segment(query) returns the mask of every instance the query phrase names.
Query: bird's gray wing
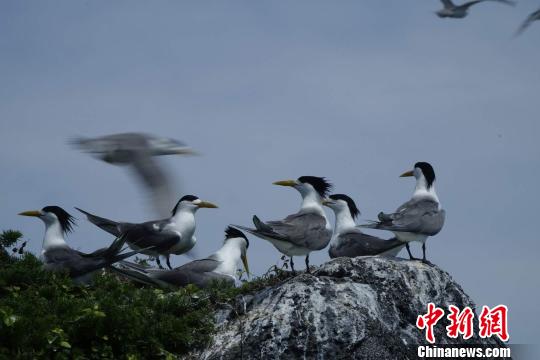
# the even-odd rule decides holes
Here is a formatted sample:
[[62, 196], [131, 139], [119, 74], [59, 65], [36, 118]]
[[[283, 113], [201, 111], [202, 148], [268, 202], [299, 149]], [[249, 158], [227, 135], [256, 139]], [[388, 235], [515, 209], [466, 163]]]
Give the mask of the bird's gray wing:
[[74, 278], [84, 275], [104, 267], [107, 265], [107, 261], [102, 257], [84, 257], [78, 252], [70, 248], [55, 248], [46, 251], [44, 255], [44, 264], [46, 269], [54, 271], [68, 271], [69, 275]]
[[315, 249], [325, 248], [331, 236], [331, 231], [326, 228], [326, 219], [321, 215], [309, 212], [300, 212], [287, 216], [286, 218], [280, 221], [270, 221], [265, 224], [271, 228], [273, 232], [280, 235], [280, 239], [287, 241], [299, 246]]
[[148, 193], [157, 213], [161, 216], [167, 216], [170, 212], [173, 206], [171, 200], [177, 198], [178, 194], [174, 191], [171, 183], [170, 176], [159, 162], [159, 159], [153, 157], [149, 148], [144, 150], [133, 152], [131, 162], [131, 168], [136, 177], [145, 188]]
[[201, 288], [210, 285], [213, 281], [225, 280], [229, 282], [234, 280], [231, 277], [213, 272], [221, 262], [215, 259], [207, 258], [208, 259], [197, 260], [190, 262], [172, 270], [168, 270], [162, 271], [158, 270], [154, 272], [152, 277], [172, 285], [181, 287], [189, 284], [193, 284]]
[[403, 243], [396, 239], [385, 240], [381, 238], [362, 233], [359, 229], [353, 229], [345, 233], [339, 234], [339, 241], [338, 246], [332, 247], [329, 251], [329, 253], [332, 258], [345, 256], [346, 257], [369, 256], [378, 255], [396, 247], [403, 246]]
[[442, 4], [443, 4], [444, 8], [449, 9], [451, 9], [455, 7], [455, 6], [451, 0], [441, 0]]
[[472, 6], [478, 3], [486, 1], [498, 2], [513, 6], [515, 5], [515, 2], [510, 0], [473, 0], [475, 1], [470, 1], [458, 6], [458, 8], [467, 9]]
[[127, 224], [122, 228], [123, 232], [126, 236], [126, 241], [132, 246], [136, 248], [147, 248], [152, 247], [152, 250], [160, 253], [165, 252], [173, 246], [181, 241], [181, 237], [178, 233], [165, 229], [164, 225], [166, 221], [162, 220], [157, 221], [153, 221], [140, 224]]
[[540, 20], [540, 9], [530, 14], [522, 24], [521, 24], [516, 33], [516, 36], [519, 35], [529, 27], [533, 21]]
[[437, 202], [427, 199], [416, 200], [412, 199], [399, 207], [395, 213], [388, 214], [382, 213], [379, 214], [379, 221], [371, 224], [362, 225], [361, 227], [380, 229], [399, 232], [410, 232], [428, 235], [436, 235], [441, 229], [444, 224], [445, 214], [445, 210], [438, 209], [439, 205]]

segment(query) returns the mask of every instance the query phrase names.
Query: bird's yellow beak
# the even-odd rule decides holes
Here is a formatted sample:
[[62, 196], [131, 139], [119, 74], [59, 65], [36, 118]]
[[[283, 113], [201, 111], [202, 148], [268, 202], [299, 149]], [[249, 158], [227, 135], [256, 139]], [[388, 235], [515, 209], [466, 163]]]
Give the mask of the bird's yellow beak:
[[410, 177], [414, 176], [414, 171], [412, 170], [410, 171], [404, 172], [404, 173], [399, 176], [401, 177]]
[[218, 206], [212, 203], [206, 201], [202, 201], [196, 205], [200, 208], [218, 208]]
[[283, 181], [279, 181], [273, 182], [274, 185], [285, 186], [293, 187], [293, 186], [297, 185], [297, 181], [295, 180], [281, 180]]
[[245, 270], [248, 276], [252, 275], [250, 273], [247, 257], [248, 256], [244, 254], [240, 256]]
[[38, 217], [42, 215], [41, 211], [37, 210], [33, 210], [31, 211], [25, 211], [18, 214], [19, 215], [25, 216]]

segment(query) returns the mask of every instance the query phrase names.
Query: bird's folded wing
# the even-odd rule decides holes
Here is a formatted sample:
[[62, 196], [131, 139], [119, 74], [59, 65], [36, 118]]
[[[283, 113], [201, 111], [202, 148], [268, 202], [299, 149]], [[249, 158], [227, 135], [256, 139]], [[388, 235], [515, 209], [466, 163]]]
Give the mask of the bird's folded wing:
[[164, 230], [159, 225], [155, 226], [151, 223], [144, 223], [142, 224], [134, 224], [129, 230], [127, 234], [127, 242], [131, 245], [135, 246], [138, 248], [146, 248], [153, 247], [158, 252], [167, 250], [181, 241], [181, 236], [175, 232]]
[[338, 250], [342, 253], [352, 257], [357, 256], [367, 256], [380, 254], [396, 246], [402, 245], [403, 244], [396, 239], [386, 240], [381, 238], [362, 233], [358, 231], [353, 230], [339, 235], [339, 246]]
[[45, 265], [52, 270], [67, 270], [71, 277], [77, 277], [99, 269], [106, 265], [105, 259], [100, 257], [95, 258], [93, 257], [83, 257], [79, 252], [69, 248], [58, 248], [49, 250], [45, 254]]
[[326, 222], [325, 218], [317, 214], [311, 213], [300, 212], [288, 216], [284, 219], [280, 221], [270, 221], [266, 223], [275, 233], [279, 234], [283, 237], [283, 241], [287, 241], [299, 246], [306, 246], [306, 242], [315, 240], [321, 235], [321, 231], [326, 231]]
[[208, 285], [211, 281], [223, 279], [225, 276], [211, 272], [219, 266], [220, 261], [212, 259], [204, 259], [198, 260], [186, 264], [172, 270], [164, 271], [157, 270], [152, 273], [152, 277], [161, 281], [177, 286], [185, 286], [189, 284], [193, 284], [202, 287]]
[[372, 222], [374, 223], [361, 226], [364, 227], [388, 230], [392, 231], [411, 232], [430, 234], [435, 234], [441, 229], [444, 222], [445, 211], [438, 209], [438, 203], [432, 200], [427, 199], [417, 200], [412, 199], [399, 207], [395, 213], [389, 214], [379, 213], [379, 222]]

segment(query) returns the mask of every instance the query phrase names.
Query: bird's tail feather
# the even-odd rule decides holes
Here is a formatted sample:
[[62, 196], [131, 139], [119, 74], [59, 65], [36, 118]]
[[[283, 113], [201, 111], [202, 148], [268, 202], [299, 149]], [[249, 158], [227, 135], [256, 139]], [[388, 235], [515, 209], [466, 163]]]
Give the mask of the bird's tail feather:
[[114, 266], [110, 268], [115, 272], [125, 277], [130, 280], [146, 285], [153, 286], [158, 286], [160, 285], [147, 275], [144, 273], [127, 268], [120, 267]]
[[262, 232], [273, 232], [272, 228], [263, 222], [255, 215], [253, 217], [253, 222], [257, 230], [258, 230]]
[[254, 234], [256, 233], [256, 229], [250, 228], [245, 226], [233, 224], [230, 225], [230, 226], [246, 231], [250, 233]]
[[120, 236], [120, 231], [118, 227], [118, 223], [114, 221], [101, 217], [94, 215], [83, 210], [79, 208], [75, 207], [77, 210], [85, 215], [89, 221], [103, 230], [115, 236]]
[[400, 241], [397, 238], [393, 238], [386, 241], [388, 246], [385, 250], [381, 252], [381, 254], [393, 256], [397, 256], [397, 255], [406, 244]]

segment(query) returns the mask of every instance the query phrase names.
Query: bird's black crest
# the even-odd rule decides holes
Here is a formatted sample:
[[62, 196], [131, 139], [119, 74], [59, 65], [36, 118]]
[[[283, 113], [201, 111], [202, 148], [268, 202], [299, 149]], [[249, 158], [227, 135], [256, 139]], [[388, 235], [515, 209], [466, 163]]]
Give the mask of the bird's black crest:
[[414, 167], [416, 168], [420, 168], [426, 179], [428, 187], [429, 188], [431, 187], [435, 180], [435, 173], [433, 168], [429, 163], [425, 162], [417, 162]]
[[179, 207], [180, 202], [185, 201], [194, 201], [200, 198], [196, 197], [198, 196], [190, 195], [185, 195], [179, 200], [173, 209], [171, 213], [173, 214], [171, 215], [175, 215], [177, 210], [178, 210], [178, 205]]
[[225, 239], [238, 238], [243, 238], [246, 240], [247, 244], [246, 248], [249, 248], [249, 241], [248, 239], [243, 232], [237, 229], [230, 226], [226, 228], [225, 233]]
[[322, 198], [326, 197], [328, 193], [331, 189], [333, 185], [324, 178], [325, 177], [306, 176], [302, 176], [297, 179], [302, 183], [308, 183], [313, 186], [316, 191], [317, 191]]
[[59, 221], [63, 232], [68, 233], [72, 231], [74, 225], [76, 225], [75, 218], [65, 211], [65, 210], [58, 206], [47, 206], [42, 209], [43, 212], [47, 212], [55, 214]]
[[357, 207], [355, 203], [349, 196], [342, 194], [334, 194], [329, 196], [330, 199], [335, 200], [342, 200], [346, 202], [348, 206], [350, 212], [354, 220], [359, 214], [360, 216], [360, 211]]

